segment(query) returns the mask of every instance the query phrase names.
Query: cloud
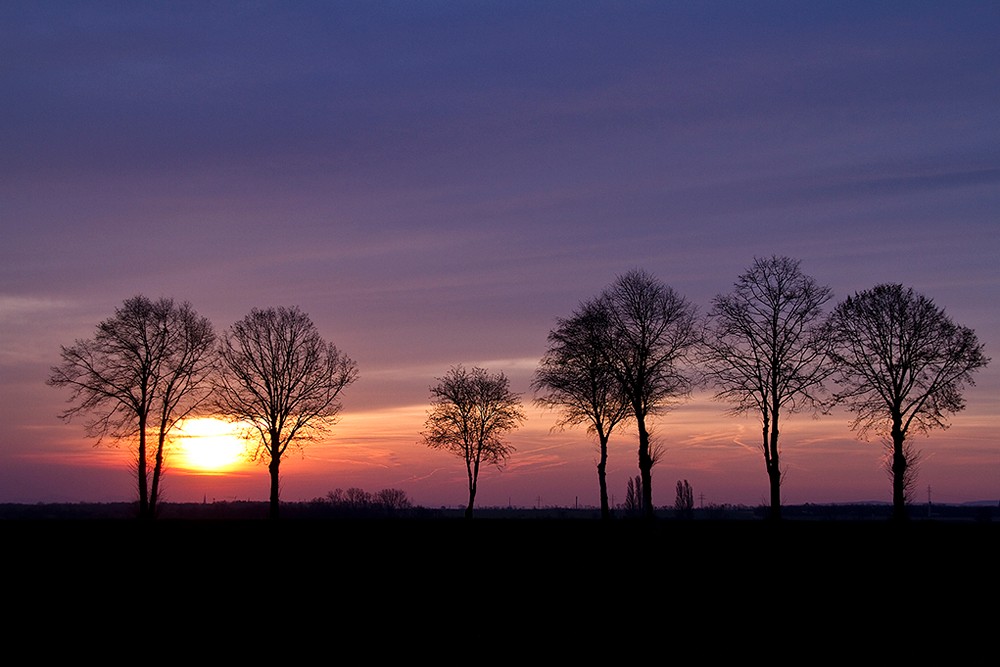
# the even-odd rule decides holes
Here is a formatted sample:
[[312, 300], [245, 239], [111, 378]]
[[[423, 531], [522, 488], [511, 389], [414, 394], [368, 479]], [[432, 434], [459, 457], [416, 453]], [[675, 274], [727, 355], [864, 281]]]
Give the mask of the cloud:
[[37, 316], [41, 314], [59, 312], [69, 308], [72, 304], [65, 300], [46, 297], [33, 297], [7, 294], [9, 295], [0, 295], [0, 324], [11, 322], [24, 318]]

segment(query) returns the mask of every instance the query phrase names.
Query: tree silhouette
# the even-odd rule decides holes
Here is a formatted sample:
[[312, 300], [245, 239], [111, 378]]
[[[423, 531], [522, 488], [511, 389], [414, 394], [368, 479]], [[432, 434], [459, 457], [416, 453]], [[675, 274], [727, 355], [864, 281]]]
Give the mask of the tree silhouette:
[[454, 367], [430, 389], [432, 404], [422, 435], [426, 446], [451, 452], [464, 460], [467, 472], [469, 497], [464, 517], [472, 519], [481, 464], [495, 465], [501, 470], [514, 449], [502, 439], [506, 433], [518, 427], [525, 420], [519, 395], [510, 391], [508, 378], [502, 373], [491, 374], [476, 366], [470, 371], [459, 365]]
[[830, 289], [801, 273], [798, 261], [785, 257], [773, 257], [765, 259], [755, 259], [753, 265], [739, 277], [731, 293], [715, 296], [700, 354], [707, 380], [718, 389], [715, 398], [733, 403], [733, 414], [757, 412], [762, 424], [762, 448], [770, 491], [770, 518], [779, 520], [781, 513], [780, 487], [782, 478], [779, 448], [779, 425], [781, 414], [820, 406], [824, 382], [832, 372], [822, 339], [822, 308], [831, 297]]
[[675, 516], [682, 519], [689, 519], [693, 518], [694, 508], [694, 503], [693, 490], [687, 480], [677, 480], [676, 495], [674, 507], [675, 511]]
[[594, 304], [609, 323], [604, 329], [606, 338], [600, 347], [631, 408], [639, 436], [638, 459], [641, 478], [642, 512], [645, 518], [652, 519], [654, 515], [651, 486], [652, 469], [656, 453], [651, 449], [648, 417], [660, 413], [690, 394], [693, 378], [684, 367], [700, 339], [696, 308], [672, 289], [645, 271], [637, 269], [622, 275], [598, 297]]
[[412, 503], [403, 490], [386, 488], [374, 493], [355, 487], [351, 487], [346, 490], [339, 488], [329, 492], [321, 502], [328, 503], [339, 511], [349, 516], [380, 515], [391, 516], [412, 508]]
[[341, 408], [340, 398], [343, 390], [358, 378], [356, 363], [322, 338], [310, 318], [296, 307], [254, 309], [225, 333], [220, 349], [214, 394], [214, 406], [220, 414], [237, 423], [245, 425], [247, 431], [258, 443], [253, 457], [267, 459], [270, 478], [269, 518], [277, 519], [279, 515], [279, 472], [282, 456], [293, 442], [298, 446], [323, 434], [334, 424]]
[[549, 346], [536, 371], [532, 386], [537, 392], [545, 392], [535, 398], [536, 405], [561, 410], [562, 418], [557, 425], [562, 428], [586, 423], [588, 432], [596, 434], [599, 444], [599, 460], [597, 467], [602, 518], [609, 519], [611, 515], [608, 497], [606, 474], [609, 438], [614, 427], [629, 416], [631, 407], [613, 373], [601, 348], [608, 339], [607, 327], [610, 321], [601, 309], [587, 303], [567, 319], [560, 319], [548, 336]]
[[[66, 421], [85, 413], [92, 416], [84, 425], [88, 434], [97, 438], [99, 444], [106, 435], [117, 441], [137, 438], [133, 471], [137, 480], [140, 519], [155, 518], [164, 463], [166, 438], [179, 421], [193, 412], [206, 396], [215, 336], [210, 320], [199, 316], [188, 303], [176, 304], [170, 297], [153, 301], [140, 294], [123, 302], [112, 317], [101, 322], [94, 337], [61, 349], [62, 364], [52, 368], [47, 383], [51, 386], [72, 388], [70, 401], [77, 404], [60, 415]], [[150, 436], [156, 441], [151, 448], [147, 442]]]
[[629, 516], [641, 516], [643, 504], [642, 497], [642, 483], [641, 476], [637, 475], [634, 478], [630, 476], [627, 480], [625, 501], [623, 507], [625, 514]]
[[907, 520], [906, 491], [916, 481], [908, 472], [909, 462], [905, 445], [909, 430], [925, 433], [934, 428], [948, 428], [947, 416], [965, 408], [962, 390], [966, 384], [974, 385], [973, 373], [990, 362], [972, 329], [957, 325], [928, 298], [898, 284], [881, 284], [847, 298], [835, 308], [827, 322], [832, 357], [837, 367], [838, 400], [846, 403], [855, 416], [852, 426], [863, 437], [872, 430], [890, 438], [892, 450], [891, 458], [893, 517], [897, 520]]

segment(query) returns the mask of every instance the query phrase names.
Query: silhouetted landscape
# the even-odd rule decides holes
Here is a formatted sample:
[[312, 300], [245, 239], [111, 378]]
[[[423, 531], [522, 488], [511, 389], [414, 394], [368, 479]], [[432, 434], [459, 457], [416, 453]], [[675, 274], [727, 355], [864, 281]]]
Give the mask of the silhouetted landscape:
[[1000, 343], [1000, 128], [1000, 1], [914, 2], [587, 2], [231, 2], [84, 2], [9, 0], [0, 4], [0, 228], [4, 233], [0, 287], [0, 496], [5, 656], [11, 665], [256, 665], [467, 666], [705, 663], [711, 667], [858, 665], [974, 667], [997, 663], [996, 609], [1000, 586], [1000, 367], [992, 360]]

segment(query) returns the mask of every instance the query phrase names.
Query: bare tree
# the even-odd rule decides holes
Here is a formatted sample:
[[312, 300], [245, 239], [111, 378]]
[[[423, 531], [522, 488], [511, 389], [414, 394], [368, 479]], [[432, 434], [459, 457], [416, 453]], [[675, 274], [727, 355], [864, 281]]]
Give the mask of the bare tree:
[[[76, 404], [60, 415], [66, 421], [85, 413], [91, 416], [84, 426], [88, 434], [97, 438], [98, 444], [107, 436], [118, 442], [135, 438], [133, 470], [137, 480], [140, 519], [155, 518], [164, 466], [164, 447], [167, 437], [179, 421], [193, 412], [206, 396], [215, 336], [211, 322], [196, 313], [188, 303], [177, 304], [167, 297], [154, 301], [138, 294], [123, 302], [112, 317], [99, 323], [95, 337], [61, 348], [62, 364], [52, 368], [47, 383], [51, 386], [72, 388], [70, 402]], [[151, 437], [155, 440], [151, 447], [147, 441]]]
[[588, 433], [596, 434], [599, 444], [599, 460], [597, 465], [602, 519], [611, 518], [606, 476], [609, 437], [616, 425], [629, 417], [631, 407], [613, 373], [600, 347], [608, 338], [606, 328], [609, 322], [602, 309], [585, 304], [568, 319], [558, 319], [557, 327], [548, 334], [549, 346], [536, 371], [532, 386], [536, 392], [544, 392], [536, 397], [535, 403], [541, 406], [561, 410], [562, 418], [557, 425], [562, 428], [586, 423]]
[[871, 430], [890, 438], [892, 451], [892, 476], [893, 517], [897, 520], [907, 520], [906, 489], [916, 481], [908, 472], [909, 462], [905, 445], [909, 430], [925, 433], [934, 428], [948, 428], [947, 416], [965, 408], [962, 390], [966, 384], [974, 385], [973, 373], [989, 364], [983, 348], [972, 329], [957, 325], [928, 298], [898, 284], [881, 284], [847, 298], [835, 308], [827, 322], [832, 357], [837, 366], [838, 401], [844, 401], [855, 416], [851, 426], [864, 438]]
[[638, 462], [641, 476], [642, 512], [645, 518], [652, 519], [654, 515], [651, 480], [655, 454], [650, 445], [650, 432], [647, 418], [660, 413], [688, 396], [694, 381], [692, 373], [684, 367], [700, 339], [700, 332], [696, 308], [672, 289], [647, 272], [637, 269], [620, 276], [597, 300], [594, 307], [601, 309], [608, 320], [606, 339], [600, 348], [630, 406], [638, 431]]
[[411, 508], [412, 504], [405, 492], [399, 489], [386, 488], [379, 491], [374, 496], [376, 504], [389, 514], [397, 513]]
[[464, 460], [467, 472], [469, 498], [464, 517], [472, 519], [481, 464], [494, 465], [501, 469], [515, 449], [503, 440], [504, 434], [518, 427], [524, 420], [520, 396], [509, 389], [509, 379], [502, 373], [491, 374], [475, 366], [470, 372], [460, 365], [454, 367], [430, 389], [432, 404], [422, 435], [426, 446], [451, 452]]
[[338, 488], [327, 493], [326, 497], [318, 501], [328, 503], [343, 512], [352, 516], [362, 516], [366, 514], [379, 514], [392, 516], [412, 508], [412, 503], [403, 490], [388, 488], [372, 493], [356, 487], [346, 489]]
[[676, 495], [674, 507], [675, 511], [675, 517], [683, 519], [689, 519], [693, 518], [694, 510], [694, 502], [693, 489], [687, 480], [677, 480]]
[[342, 406], [340, 400], [343, 390], [358, 378], [356, 363], [339, 351], [334, 344], [324, 341], [309, 316], [297, 308], [278, 307], [266, 309], [254, 309], [225, 333], [219, 352], [220, 361], [214, 394], [214, 406], [220, 414], [237, 423], [243, 424], [258, 443], [253, 458], [267, 461], [270, 477], [270, 496], [269, 515], [273, 520], [279, 517], [279, 471], [282, 458], [291, 443], [301, 448], [303, 442], [315, 439], [326, 433], [335, 422]]
[[825, 381], [832, 372], [822, 339], [823, 306], [831, 299], [831, 291], [800, 271], [799, 262], [790, 258], [773, 256], [767, 259], [755, 259], [753, 265], [738, 278], [731, 293], [715, 296], [700, 354], [707, 380], [717, 388], [716, 399], [731, 402], [733, 414], [758, 413], [762, 427], [762, 449], [770, 490], [770, 518], [781, 519], [780, 489], [783, 473], [780, 466], [779, 423], [783, 413], [790, 414], [806, 408], [821, 409]]
[[633, 478], [631, 477], [627, 479], [626, 495], [623, 507], [625, 515], [637, 517], [642, 515], [642, 491], [641, 493], [642, 484], [641, 477], [637, 475]]

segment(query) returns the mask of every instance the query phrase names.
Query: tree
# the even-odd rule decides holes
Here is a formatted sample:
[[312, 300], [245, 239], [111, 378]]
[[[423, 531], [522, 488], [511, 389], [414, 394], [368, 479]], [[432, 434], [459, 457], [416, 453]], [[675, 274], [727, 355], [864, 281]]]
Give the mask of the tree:
[[622, 275], [598, 297], [594, 307], [600, 309], [607, 320], [606, 337], [600, 348], [630, 406], [638, 431], [638, 462], [641, 476], [642, 512], [645, 518], [652, 519], [654, 515], [651, 486], [652, 468], [657, 456], [650, 446], [650, 433], [647, 419], [689, 396], [694, 377], [684, 367], [700, 338], [697, 309], [679, 294], [647, 272], [636, 269]]
[[983, 348], [972, 329], [957, 325], [930, 299], [898, 284], [881, 284], [849, 297], [836, 306], [827, 323], [832, 358], [837, 368], [836, 381], [840, 389], [834, 397], [856, 414], [851, 427], [863, 437], [874, 430], [891, 441], [893, 516], [895, 520], [907, 520], [906, 491], [916, 481], [908, 472], [910, 462], [905, 444], [910, 430], [927, 434], [932, 428], [948, 428], [948, 416], [965, 408], [962, 390], [966, 384], [974, 386], [973, 373], [989, 364]]
[[270, 478], [269, 518], [277, 519], [279, 515], [279, 471], [282, 458], [290, 445], [302, 446], [303, 442], [316, 439], [327, 432], [335, 422], [341, 409], [341, 393], [359, 377], [356, 363], [322, 338], [310, 317], [295, 306], [264, 309], [254, 309], [225, 333], [219, 351], [219, 366], [214, 394], [214, 406], [219, 413], [234, 422], [246, 425], [248, 433], [257, 443], [253, 458], [267, 461]]
[[430, 389], [432, 406], [425, 424], [424, 443], [430, 447], [451, 452], [464, 460], [468, 479], [468, 503], [465, 513], [466, 520], [472, 518], [481, 465], [494, 465], [501, 471], [515, 448], [503, 441], [504, 434], [517, 428], [525, 418], [521, 405], [520, 395], [510, 391], [508, 378], [502, 373], [491, 374], [476, 366], [470, 371], [459, 365], [454, 367]]
[[[199, 316], [188, 303], [176, 304], [170, 297], [153, 301], [141, 294], [125, 300], [112, 317], [101, 322], [94, 337], [61, 348], [62, 363], [52, 368], [46, 384], [73, 389], [69, 401], [76, 404], [59, 415], [67, 422], [84, 413], [91, 416], [85, 424], [86, 432], [100, 443], [107, 436], [118, 442], [135, 438], [133, 470], [137, 480], [139, 519], [155, 519], [164, 465], [166, 439], [178, 422], [199, 407], [207, 393], [215, 336], [210, 320]], [[155, 440], [151, 447], [148, 442], [150, 436]]]
[[374, 497], [374, 502], [386, 512], [392, 514], [412, 508], [412, 504], [405, 492], [399, 489], [386, 488], [377, 492]]
[[642, 485], [641, 477], [637, 475], [627, 479], [626, 495], [623, 508], [626, 515], [637, 517], [642, 515], [642, 493], [641, 491]]
[[689, 519], [693, 518], [694, 508], [694, 503], [693, 490], [687, 480], [677, 480], [676, 495], [674, 507], [676, 517], [684, 519]]
[[739, 277], [731, 293], [715, 296], [708, 320], [701, 356], [707, 380], [717, 388], [716, 399], [731, 402], [733, 414], [758, 413], [762, 427], [762, 448], [770, 492], [770, 518], [781, 519], [780, 487], [783, 475], [780, 465], [779, 424], [782, 413], [790, 414], [805, 408], [821, 409], [825, 381], [833, 370], [828, 362], [822, 338], [823, 305], [831, 299], [831, 290], [800, 272], [798, 261], [785, 257], [773, 257], [766, 259], [755, 259], [753, 265]]
[[338, 488], [327, 493], [326, 498], [318, 500], [332, 505], [338, 512], [351, 516], [379, 515], [392, 516], [403, 512], [412, 508], [412, 503], [403, 490], [387, 488], [374, 493], [355, 487], [345, 490]]
[[549, 346], [536, 371], [532, 387], [537, 392], [545, 392], [535, 398], [536, 405], [562, 410], [562, 418], [557, 425], [562, 428], [586, 423], [588, 432], [596, 434], [599, 444], [599, 460], [597, 467], [602, 518], [610, 519], [606, 473], [609, 438], [614, 427], [629, 416], [630, 406], [600, 347], [608, 337], [605, 327], [609, 323], [602, 311], [591, 304], [586, 304], [568, 319], [559, 319], [556, 327], [548, 335]]

